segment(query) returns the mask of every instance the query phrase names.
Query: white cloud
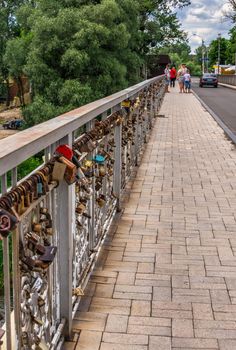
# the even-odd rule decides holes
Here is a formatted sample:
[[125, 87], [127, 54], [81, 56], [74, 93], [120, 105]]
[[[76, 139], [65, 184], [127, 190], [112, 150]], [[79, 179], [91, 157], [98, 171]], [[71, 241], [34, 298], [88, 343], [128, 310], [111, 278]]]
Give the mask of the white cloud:
[[[219, 32], [222, 36], [228, 38], [228, 33], [232, 26], [230, 22], [226, 20], [224, 15], [229, 8], [227, 1], [217, 0], [192, 0], [191, 5], [178, 11], [177, 15], [182, 25], [182, 27], [188, 34], [190, 44], [193, 52], [197, 47], [201, 45], [201, 39], [202, 37], [206, 44], [208, 44], [213, 40], [217, 38]], [[197, 33], [200, 37], [192, 35]]]

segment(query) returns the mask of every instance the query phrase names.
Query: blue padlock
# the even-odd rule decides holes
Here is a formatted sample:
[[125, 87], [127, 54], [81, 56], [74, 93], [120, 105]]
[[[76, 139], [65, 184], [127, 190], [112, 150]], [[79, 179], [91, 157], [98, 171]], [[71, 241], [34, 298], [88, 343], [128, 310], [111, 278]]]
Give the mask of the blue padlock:
[[105, 160], [105, 157], [101, 155], [97, 154], [94, 158], [93, 160], [98, 164], [104, 164]]

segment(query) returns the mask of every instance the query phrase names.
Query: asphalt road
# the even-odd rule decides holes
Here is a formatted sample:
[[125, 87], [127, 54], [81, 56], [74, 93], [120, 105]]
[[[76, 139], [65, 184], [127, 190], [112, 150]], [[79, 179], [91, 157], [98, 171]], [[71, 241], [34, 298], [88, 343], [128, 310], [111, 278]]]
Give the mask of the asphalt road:
[[218, 86], [218, 88], [210, 87], [206, 87], [200, 88], [199, 85], [198, 80], [194, 79], [192, 86], [193, 91], [203, 100], [224, 123], [236, 136], [236, 91], [229, 88]]

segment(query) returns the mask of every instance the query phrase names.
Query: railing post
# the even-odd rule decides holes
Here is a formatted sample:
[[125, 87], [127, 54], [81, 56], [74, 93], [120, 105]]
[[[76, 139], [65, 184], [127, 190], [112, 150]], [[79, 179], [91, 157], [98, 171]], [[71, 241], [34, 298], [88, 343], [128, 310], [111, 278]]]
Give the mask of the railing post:
[[120, 125], [116, 125], [114, 132], [114, 137], [115, 145], [114, 156], [115, 160], [114, 169], [114, 183], [113, 185], [114, 189], [114, 193], [117, 199], [117, 208], [118, 212], [121, 208], [120, 206], [121, 188], [121, 182], [122, 162], [122, 124], [118, 124]]
[[[75, 199], [75, 192], [74, 185], [69, 186], [65, 181], [62, 181], [59, 186], [57, 191], [58, 195], [58, 203], [56, 217], [57, 215], [57, 220], [58, 240], [59, 244], [58, 251], [59, 256], [58, 259], [59, 265], [60, 287], [60, 318], [66, 318], [66, 323], [64, 329], [64, 334], [67, 339], [69, 339], [71, 335], [72, 323], [72, 263], [73, 241], [72, 233], [73, 227], [73, 221], [74, 217], [73, 214]], [[64, 143], [70, 146], [72, 145], [72, 133], [62, 139], [60, 143]]]
[[[10, 350], [12, 349], [11, 332], [12, 334], [11, 323], [11, 310], [10, 289], [10, 266], [9, 245], [9, 239], [8, 237], [4, 237], [2, 238], [3, 250], [3, 259], [4, 281], [4, 296], [5, 312], [6, 334], [6, 350]], [[7, 191], [7, 174], [3, 174], [1, 178], [1, 188], [2, 194], [6, 193]]]
[[[91, 215], [91, 219], [89, 223], [89, 249], [92, 251], [96, 245], [95, 230], [95, 180], [96, 179], [92, 178], [92, 193], [89, 204], [89, 214]], [[92, 129], [94, 125], [94, 121], [93, 120], [86, 124], [86, 132], [88, 132]], [[88, 157], [88, 159], [93, 159], [94, 154], [95, 156], [96, 151], [93, 151]]]

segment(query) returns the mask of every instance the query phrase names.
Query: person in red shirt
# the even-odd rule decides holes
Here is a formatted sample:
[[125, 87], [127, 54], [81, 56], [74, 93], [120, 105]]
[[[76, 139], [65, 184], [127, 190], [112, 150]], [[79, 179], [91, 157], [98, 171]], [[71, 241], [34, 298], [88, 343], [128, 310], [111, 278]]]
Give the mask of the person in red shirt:
[[170, 85], [171, 87], [175, 87], [175, 83], [177, 74], [175, 67], [173, 66], [170, 71]]

